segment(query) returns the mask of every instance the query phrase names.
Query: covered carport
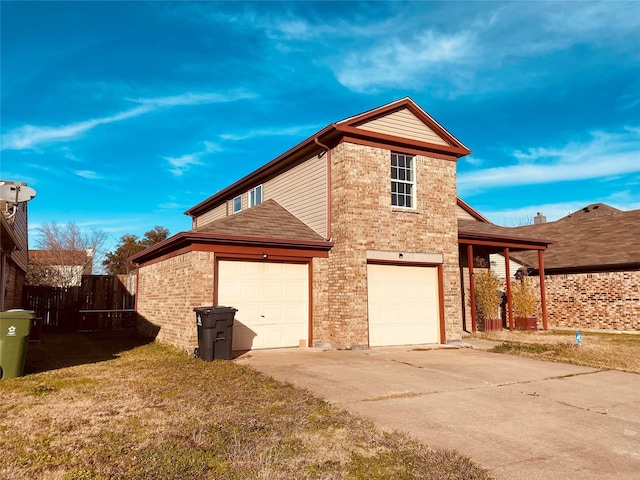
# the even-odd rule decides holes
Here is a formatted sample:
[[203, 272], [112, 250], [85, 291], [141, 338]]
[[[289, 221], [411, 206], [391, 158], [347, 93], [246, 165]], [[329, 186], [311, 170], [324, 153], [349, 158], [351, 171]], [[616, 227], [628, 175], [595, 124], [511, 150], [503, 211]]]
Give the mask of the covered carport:
[[[512, 228], [500, 226], [480, 221], [459, 219], [458, 224], [458, 232], [459, 254], [462, 279], [463, 323], [463, 329], [469, 331], [469, 319], [471, 324], [470, 332], [475, 333], [477, 324], [476, 319], [474, 288], [474, 267], [483, 266], [480, 259], [486, 259], [491, 254], [501, 254], [505, 260], [505, 274], [507, 306], [506, 307], [509, 329], [514, 330], [514, 321], [511, 288], [510, 254], [514, 252], [537, 251], [537, 265], [526, 265], [539, 270], [540, 288], [540, 297], [543, 329], [547, 331], [547, 318], [546, 299], [544, 279], [544, 252], [553, 241], [524, 235], [514, 232]], [[466, 314], [465, 304], [464, 275], [468, 275], [470, 313]]]

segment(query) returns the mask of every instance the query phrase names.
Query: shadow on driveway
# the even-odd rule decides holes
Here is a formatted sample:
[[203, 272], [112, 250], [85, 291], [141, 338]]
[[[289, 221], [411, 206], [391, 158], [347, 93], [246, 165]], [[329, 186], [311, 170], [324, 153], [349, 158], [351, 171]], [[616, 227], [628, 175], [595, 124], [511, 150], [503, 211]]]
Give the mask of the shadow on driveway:
[[42, 343], [30, 343], [27, 350], [24, 373], [26, 375], [73, 366], [100, 362], [113, 359], [120, 353], [149, 343], [154, 340], [139, 336], [131, 329], [114, 331], [59, 334], [42, 334]]

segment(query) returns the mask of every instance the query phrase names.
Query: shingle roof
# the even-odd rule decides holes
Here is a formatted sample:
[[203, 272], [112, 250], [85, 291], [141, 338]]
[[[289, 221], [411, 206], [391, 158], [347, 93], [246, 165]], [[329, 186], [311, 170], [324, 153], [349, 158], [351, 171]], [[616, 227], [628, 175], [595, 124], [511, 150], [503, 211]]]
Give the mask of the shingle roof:
[[512, 240], [518, 243], [536, 243], [534, 244], [548, 243], [547, 238], [540, 235], [516, 231], [514, 228], [501, 226], [490, 223], [482, 222], [472, 220], [458, 219], [458, 229], [460, 237], [485, 236], [504, 241]]
[[83, 250], [62, 250], [58, 251], [44, 250], [29, 250], [29, 255], [31, 263], [38, 263], [42, 265], [84, 266], [88, 260], [87, 252]]
[[192, 231], [199, 233], [209, 233], [235, 236], [293, 240], [318, 241], [324, 240], [321, 236], [275, 201], [267, 199], [264, 203], [208, 224]]
[[[621, 211], [603, 204], [594, 204], [553, 222], [523, 226], [513, 228], [517, 233], [545, 237], [555, 241], [544, 254], [545, 270], [558, 269], [588, 269], [619, 268], [625, 265], [635, 265], [640, 268], [640, 210]], [[516, 255], [529, 264], [533, 258], [534, 252], [521, 252]]]

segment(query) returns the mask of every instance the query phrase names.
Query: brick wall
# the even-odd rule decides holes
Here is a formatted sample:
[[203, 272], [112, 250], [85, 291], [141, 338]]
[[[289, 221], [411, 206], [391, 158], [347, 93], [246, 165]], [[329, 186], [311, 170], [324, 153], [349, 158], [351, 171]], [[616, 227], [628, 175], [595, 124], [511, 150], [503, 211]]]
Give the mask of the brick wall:
[[144, 335], [151, 336], [164, 343], [168, 343], [192, 353], [197, 344], [197, 332], [193, 307], [213, 305], [213, 253], [193, 251], [139, 268], [137, 309], [138, 313], [138, 331]]
[[[343, 143], [332, 150], [332, 239], [335, 245], [329, 253], [327, 278], [328, 288], [326, 295], [329, 306], [328, 316], [316, 321], [315, 340], [317, 344], [329, 343], [341, 347], [368, 346], [366, 250], [385, 250], [409, 252], [438, 252], [444, 255], [444, 281], [446, 334], [449, 341], [461, 338], [461, 296], [458, 263], [455, 162], [420, 156], [416, 157], [416, 182], [417, 203], [415, 211], [403, 211], [390, 206], [390, 151], [372, 147]], [[314, 298], [314, 303], [321, 301]]]
[[[594, 273], [554, 275], [545, 275], [545, 283], [547, 299], [547, 315], [549, 328], [595, 329], [627, 331], [640, 331], [640, 271], [621, 271]], [[538, 312], [539, 319], [542, 313]]]

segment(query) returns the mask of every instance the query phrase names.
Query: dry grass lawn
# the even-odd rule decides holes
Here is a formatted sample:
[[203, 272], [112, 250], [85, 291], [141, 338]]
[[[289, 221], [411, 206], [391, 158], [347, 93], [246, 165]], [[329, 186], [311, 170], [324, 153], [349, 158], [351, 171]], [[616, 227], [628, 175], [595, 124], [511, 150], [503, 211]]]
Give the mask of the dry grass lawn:
[[334, 407], [306, 392], [276, 381], [249, 368], [226, 361], [204, 362], [171, 348], [154, 343], [143, 345], [132, 337], [101, 335], [45, 335], [42, 345], [30, 345], [25, 377], [0, 381], [0, 478], [7, 479], [349, 479], [488, 479], [488, 473], [454, 452], [435, 451], [400, 434], [381, 431], [371, 424]]
[[604, 369], [612, 369], [635, 373], [640, 373], [640, 335], [616, 333], [616, 334], [583, 332], [581, 346], [576, 341], [575, 332], [567, 331], [528, 332], [503, 330], [499, 332], [476, 333], [476, 337], [502, 342], [499, 346], [495, 347], [492, 351], [499, 353], [505, 353], [521, 355], [545, 360], [561, 362]]

